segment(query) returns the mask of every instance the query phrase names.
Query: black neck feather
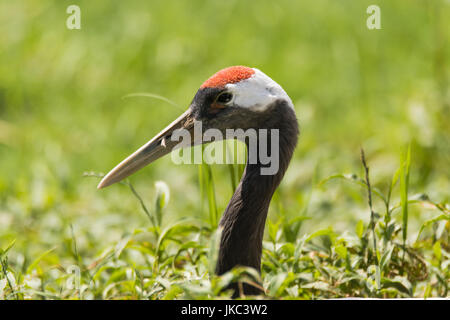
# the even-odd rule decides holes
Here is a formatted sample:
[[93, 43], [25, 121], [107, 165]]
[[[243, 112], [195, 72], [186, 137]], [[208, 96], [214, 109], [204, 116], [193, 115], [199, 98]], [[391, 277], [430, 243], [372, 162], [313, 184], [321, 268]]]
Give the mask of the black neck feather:
[[[219, 254], [216, 269], [216, 274], [222, 274], [237, 266], [248, 266], [260, 271], [263, 238], [265, 223], [271, 199], [276, 189], [280, 183], [286, 171], [296, 145], [299, 133], [297, 120], [293, 109], [283, 101], [275, 104], [267, 111], [263, 121], [259, 124], [260, 128], [279, 129], [279, 171], [273, 175], [261, 175], [261, 169], [264, 165], [258, 160], [256, 164], [247, 163], [243, 176], [224, 213], [219, 224], [222, 230]], [[270, 134], [268, 134], [268, 150], [270, 150]], [[248, 288], [246, 293], [253, 293]]]

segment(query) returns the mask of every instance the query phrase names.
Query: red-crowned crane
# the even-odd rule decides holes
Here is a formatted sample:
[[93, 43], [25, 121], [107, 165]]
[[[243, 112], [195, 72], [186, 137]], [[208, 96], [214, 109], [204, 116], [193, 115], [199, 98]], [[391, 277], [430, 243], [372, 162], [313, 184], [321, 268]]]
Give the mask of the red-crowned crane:
[[[248, 266], [260, 271], [264, 228], [270, 202], [273, 195], [284, 175], [296, 146], [299, 133], [298, 124], [292, 101], [283, 89], [269, 77], [258, 69], [241, 66], [233, 66], [219, 71], [201, 85], [187, 111], [148, 142], [110, 171], [97, 186], [100, 189], [122, 180], [150, 163], [172, 151], [179, 143], [171, 136], [180, 128], [192, 133], [196, 124], [201, 122], [202, 132], [212, 128], [220, 130], [225, 138], [227, 129], [258, 130], [276, 130], [277, 136], [269, 134], [257, 135], [257, 148], [251, 148], [249, 137], [242, 139], [247, 144], [248, 158], [244, 173], [220, 221], [222, 231], [216, 273], [220, 275], [237, 266]], [[266, 159], [261, 159], [261, 146], [267, 151], [278, 152], [276, 171], [269, 174], [263, 172], [269, 165]], [[244, 285], [244, 294], [258, 294], [262, 292], [255, 287]], [[202, 144], [203, 140], [194, 134], [189, 142], [183, 146]]]

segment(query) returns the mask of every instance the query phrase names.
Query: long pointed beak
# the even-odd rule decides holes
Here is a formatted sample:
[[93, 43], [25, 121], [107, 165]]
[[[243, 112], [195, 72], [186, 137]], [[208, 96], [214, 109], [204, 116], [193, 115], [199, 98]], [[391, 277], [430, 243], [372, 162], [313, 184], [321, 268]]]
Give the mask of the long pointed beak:
[[171, 137], [174, 131], [178, 129], [184, 129], [189, 130], [192, 134], [193, 128], [193, 119], [190, 109], [189, 109], [179, 117], [144, 145], [120, 163], [113, 169], [102, 179], [97, 188], [101, 189], [122, 180], [149, 164], [172, 151], [179, 142], [172, 141]]

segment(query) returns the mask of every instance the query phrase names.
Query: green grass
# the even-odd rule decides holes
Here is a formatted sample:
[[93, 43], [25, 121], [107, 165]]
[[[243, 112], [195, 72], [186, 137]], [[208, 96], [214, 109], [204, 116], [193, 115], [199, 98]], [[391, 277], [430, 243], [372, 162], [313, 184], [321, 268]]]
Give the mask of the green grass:
[[[450, 33], [447, 24], [450, 8], [447, 0], [420, 1], [380, 0], [382, 30], [366, 29], [366, 8], [372, 1], [242, 1], [115, 1], [111, 4], [77, 1], [82, 11], [82, 30], [69, 31], [65, 27], [67, 1], [1, 1], [0, 6], [0, 232], [0, 299], [155, 299], [228, 297], [221, 289], [235, 279], [261, 283], [269, 297], [315, 299], [353, 296], [366, 297], [449, 297], [449, 267], [450, 131], [449, 127]], [[185, 110], [201, 83], [220, 68], [240, 64], [258, 67], [283, 86], [294, 102], [302, 133], [288, 172], [271, 203], [264, 244], [261, 280], [252, 270], [237, 269], [219, 278], [212, 274], [217, 253], [217, 224], [241, 175], [242, 165], [174, 165], [167, 156], [131, 177], [129, 181], [99, 191], [95, 190], [100, 177]], [[359, 149], [365, 150], [365, 167], [360, 160]]]
[[[60, 265], [55, 265], [53, 270], [43, 270], [39, 265], [53, 250], [45, 252], [29, 265], [25, 272], [16, 270], [8, 264], [8, 252], [14, 248], [14, 241], [0, 252], [2, 271], [2, 296], [7, 299], [40, 298], [69, 299], [159, 299], [192, 298], [197, 299], [230, 298], [230, 293], [224, 290], [231, 281], [243, 281], [264, 287], [269, 298], [284, 298], [317, 299], [356, 296], [369, 297], [448, 297], [448, 285], [450, 256], [447, 252], [448, 247], [448, 224], [450, 212], [443, 204], [434, 203], [427, 196], [422, 195], [416, 199], [401, 199], [400, 204], [392, 205], [386, 195], [370, 186], [367, 163], [365, 159], [363, 163], [368, 172], [364, 180], [355, 175], [335, 175], [319, 183], [322, 187], [335, 178], [342, 178], [361, 187], [361, 192], [368, 191], [370, 209], [373, 194], [385, 202], [386, 210], [382, 215], [367, 209], [371, 217], [369, 225], [360, 220], [354, 229], [338, 234], [331, 227], [300, 235], [300, 226], [307, 216], [300, 216], [290, 221], [282, 220], [268, 222], [268, 238], [264, 243], [262, 277], [253, 269], [237, 268], [219, 277], [213, 272], [217, 256], [219, 231], [215, 231], [218, 222], [213, 219], [202, 220], [183, 219], [171, 224], [162, 224], [163, 211], [169, 190], [161, 186], [155, 201], [154, 210], [149, 210], [141, 197], [130, 182], [122, 183], [135, 198], [150, 221], [151, 227], [137, 229], [106, 248], [92, 261], [88, 262], [78, 253], [76, 236], [72, 229], [71, 239], [67, 239], [67, 248], [72, 256], [73, 263], [67, 271]], [[430, 224], [440, 225], [447, 229], [424, 237], [419, 234], [416, 240], [407, 245], [405, 233], [407, 220], [403, 217], [401, 222], [391, 222], [389, 217], [401, 210], [402, 217], [410, 205], [431, 206], [439, 215], [423, 223], [421, 231], [429, 229]], [[406, 181], [398, 186], [394, 177], [390, 192], [400, 189], [401, 195], [406, 193], [410, 161], [410, 148], [408, 156], [399, 171]], [[215, 193], [211, 181], [206, 187], [208, 197]], [[99, 178], [96, 174], [89, 173], [85, 176]], [[210, 199], [209, 204], [214, 206], [214, 201]]]

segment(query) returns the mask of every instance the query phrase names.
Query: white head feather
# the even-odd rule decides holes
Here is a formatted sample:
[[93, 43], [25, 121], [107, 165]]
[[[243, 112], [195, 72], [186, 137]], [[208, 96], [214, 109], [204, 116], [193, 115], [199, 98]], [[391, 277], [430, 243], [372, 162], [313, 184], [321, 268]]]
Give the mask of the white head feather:
[[293, 104], [290, 98], [282, 87], [261, 71], [259, 69], [253, 68], [255, 72], [250, 78], [240, 81], [236, 83], [228, 84], [225, 86], [229, 92], [233, 94], [233, 100], [229, 103], [248, 109], [261, 112], [266, 110], [268, 106], [278, 99], [282, 99], [286, 100], [289, 106], [293, 109]]

